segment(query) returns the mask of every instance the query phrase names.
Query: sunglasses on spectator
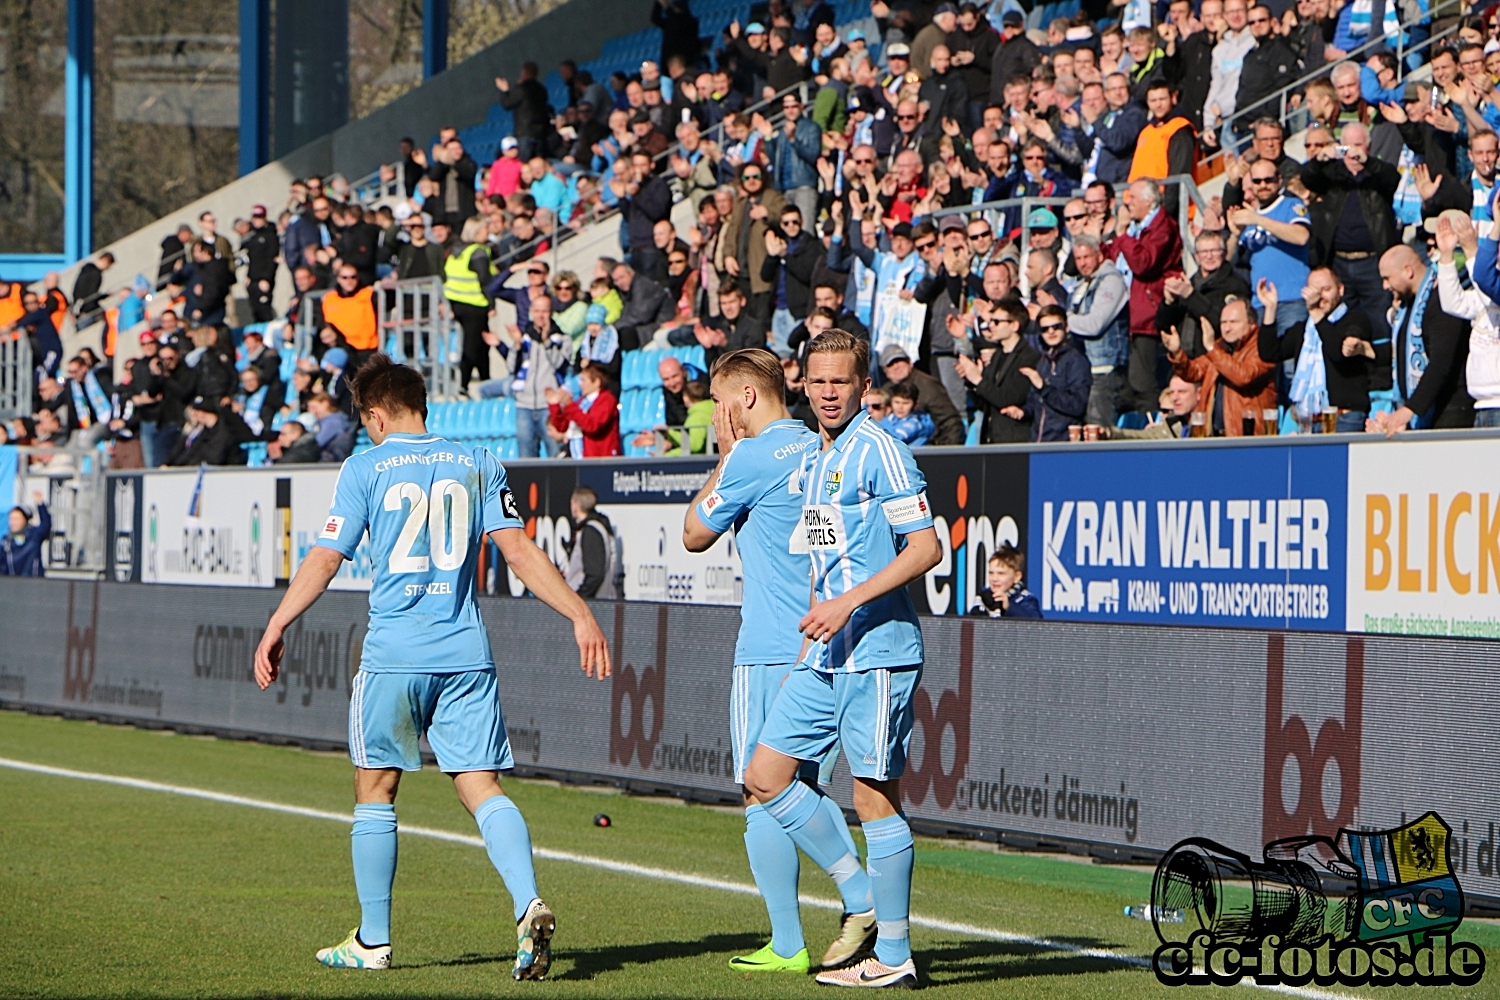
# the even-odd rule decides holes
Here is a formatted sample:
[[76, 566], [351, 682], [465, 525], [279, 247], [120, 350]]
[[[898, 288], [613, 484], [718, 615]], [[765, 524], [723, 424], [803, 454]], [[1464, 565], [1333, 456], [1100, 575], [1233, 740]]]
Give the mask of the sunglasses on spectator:
[[1023, 160], [1028, 161], [1045, 161], [1045, 155], [1039, 154], [1027, 154], [1023, 156]]
[[937, 240], [930, 240], [928, 241], [914, 244], [915, 249], [919, 251], [924, 251], [934, 248], [937, 244]]
[[762, 175], [758, 173], [746, 173], [742, 175], [742, 179], [746, 181], [757, 180], [762, 179]]
[[1089, 217], [1089, 212], [1069, 215], [1065, 214], [1063, 217], [1065, 222], [1083, 221]]
[[916, 120], [917, 115], [913, 114], [899, 114], [895, 115], [896, 119], [901, 121], [910, 120]]
[[1051, 331], [1065, 329], [1065, 324], [1061, 323], [1052, 323], [1054, 324], [1039, 325], [1039, 330], [1044, 333]]
[[989, 229], [984, 230], [968, 232], [967, 235], [970, 240], [974, 240], [989, 239], [993, 238], [993, 234]]
[[1248, 23], [1252, 25], [1269, 23], [1269, 18], [1263, 17], [1253, 18], [1248, 19]]
[[1252, 184], [1272, 184], [1276, 183], [1278, 179], [1276, 175], [1258, 178], [1254, 177], [1248, 178]]
[[869, 411], [882, 411], [887, 408], [887, 404], [880, 402], [871, 402], [868, 406]]

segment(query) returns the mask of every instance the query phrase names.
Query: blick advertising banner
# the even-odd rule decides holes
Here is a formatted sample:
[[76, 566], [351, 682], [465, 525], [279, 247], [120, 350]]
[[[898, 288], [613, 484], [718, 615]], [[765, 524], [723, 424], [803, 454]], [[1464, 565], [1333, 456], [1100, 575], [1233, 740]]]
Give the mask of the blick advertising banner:
[[1130, 449], [1093, 448], [1031, 454], [1028, 585], [1038, 594], [1045, 616], [1058, 619], [1159, 624], [1184, 624], [1341, 631], [1345, 624], [1346, 476], [1345, 445]]
[[1351, 631], [1500, 639], [1500, 439], [1487, 438], [1470, 441], [1383, 442], [1349, 445], [1348, 512], [1347, 630]]

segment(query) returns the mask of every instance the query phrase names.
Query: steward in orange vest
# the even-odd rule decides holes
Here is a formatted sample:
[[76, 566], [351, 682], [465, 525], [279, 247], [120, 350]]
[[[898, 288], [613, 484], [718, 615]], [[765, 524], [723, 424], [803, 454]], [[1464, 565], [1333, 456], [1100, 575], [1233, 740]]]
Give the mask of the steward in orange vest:
[[[358, 278], [357, 274], [349, 281], [341, 274], [338, 287], [324, 296], [321, 301], [324, 322], [339, 332], [353, 351], [374, 351], [378, 344], [378, 323], [374, 298], [375, 286], [354, 288]], [[350, 265], [342, 265], [341, 272]]]
[[[1149, 119], [1147, 125], [1140, 133], [1128, 178], [1129, 183], [1141, 178], [1163, 179], [1175, 175], [1191, 175], [1197, 160], [1198, 147], [1196, 135], [1188, 118], [1175, 107], [1175, 92], [1166, 83], [1156, 83], [1149, 86], [1146, 97]], [[1164, 206], [1172, 217], [1177, 217], [1178, 187], [1170, 184], [1164, 191]]]

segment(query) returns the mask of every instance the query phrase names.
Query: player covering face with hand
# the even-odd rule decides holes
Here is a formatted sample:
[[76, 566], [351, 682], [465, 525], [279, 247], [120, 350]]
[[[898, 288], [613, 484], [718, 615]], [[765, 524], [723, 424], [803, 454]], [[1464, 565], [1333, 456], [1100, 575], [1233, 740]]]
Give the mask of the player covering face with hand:
[[859, 405], [869, 386], [868, 344], [836, 329], [809, 342], [805, 387], [820, 426], [820, 449], [807, 448], [796, 478], [803, 500], [803, 526], [812, 564], [812, 602], [799, 627], [811, 646], [783, 683], [763, 727], [745, 779], [747, 790], [803, 851], [829, 871], [845, 851], [841, 835], [814, 792], [795, 779], [802, 761], [817, 761], [837, 742], [854, 776], [854, 802], [867, 842], [867, 871], [877, 923], [876, 953], [853, 966], [820, 973], [819, 983], [870, 988], [916, 986], [908, 929], [913, 850], [911, 830], [900, 810], [899, 779], [904, 770], [913, 722], [912, 700], [923, 664], [922, 635], [906, 586], [939, 563], [941, 555], [922, 476], [909, 449], [868, 418]]
[[602, 680], [611, 673], [607, 643], [586, 604], [568, 587], [549, 558], [526, 537], [504, 469], [489, 451], [454, 443], [426, 431], [426, 388], [420, 373], [377, 354], [360, 369], [352, 384], [355, 403], [375, 447], [343, 463], [326, 525], [292, 581], [255, 652], [255, 679], [263, 691], [279, 677], [285, 630], [316, 601], [368, 532], [373, 571], [369, 627], [350, 697], [349, 744], [355, 771], [355, 805], [351, 842], [356, 887], [362, 910], [361, 924], [341, 944], [318, 951], [318, 960], [329, 967], [385, 969], [391, 964], [391, 897], [397, 857], [396, 795], [403, 770], [420, 770], [419, 738], [426, 735], [441, 770], [450, 775], [459, 798], [475, 818], [490, 857], [513, 899], [518, 944], [513, 979], [541, 979], [548, 971], [555, 916], [537, 892], [529, 832], [521, 814], [499, 785], [498, 772], [514, 767], [498, 698], [494, 660], [475, 598], [479, 551], [486, 534], [496, 542], [509, 568], [543, 601], [571, 621], [584, 673]]
[[[804, 454], [817, 449], [818, 436], [789, 414], [785, 404], [785, 378], [779, 358], [765, 349], [744, 349], [725, 354], [714, 364], [711, 386], [715, 403], [714, 424], [722, 458], [685, 517], [683, 542], [688, 551], [705, 552], [727, 531], [734, 529], [743, 569], [742, 624], [737, 642], [730, 705], [732, 750], [737, 783], [741, 783], [766, 716], [806, 644], [796, 624], [807, 614], [810, 561], [802, 520], [803, 501], [798, 474]], [[732, 958], [729, 965], [737, 971], [806, 973], [810, 966], [797, 904], [799, 861], [796, 844], [783, 827], [746, 791], [746, 851], [755, 880], [766, 903], [772, 927], [772, 941], [754, 954]], [[876, 931], [869, 882], [838, 804], [817, 790], [820, 759], [827, 768], [838, 752], [832, 744], [822, 756], [801, 766], [802, 778], [838, 839], [827, 856], [813, 855], [840, 887], [845, 912], [840, 935], [823, 955], [824, 968], [839, 968], [870, 947]]]

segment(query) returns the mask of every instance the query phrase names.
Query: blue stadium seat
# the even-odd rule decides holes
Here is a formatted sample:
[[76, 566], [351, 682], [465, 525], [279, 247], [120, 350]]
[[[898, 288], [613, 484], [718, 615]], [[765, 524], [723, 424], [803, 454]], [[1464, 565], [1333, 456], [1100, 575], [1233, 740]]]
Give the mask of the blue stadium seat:
[[1147, 415], [1137, 411], [1129, 411], [1119, 415], [1116, 426], [1122, 429], [1139, 430], [1144, 429], [1149, 421]]
[[976, 412], [971, 419], [967, 429], [965, 445], [969, 446], [977, 446], [980, 442], [983, 418], [983, 413]]
[[[691, 365], [706, 373], [707, 367], [704, 349], [700, 344], [688, 347], [673, 347], [668, 353], [675, 357], [685, 365]], [[654, 384], [660, 385], [660, 378], [654, 378]]]
[[517, 433], [516, 414], [516, 407], [513, 399], [508, 396], [499, 400], [500, 405], [498, 416], [496, 421], [497, 435], [502, 438], [515, 438]]

